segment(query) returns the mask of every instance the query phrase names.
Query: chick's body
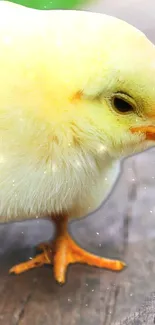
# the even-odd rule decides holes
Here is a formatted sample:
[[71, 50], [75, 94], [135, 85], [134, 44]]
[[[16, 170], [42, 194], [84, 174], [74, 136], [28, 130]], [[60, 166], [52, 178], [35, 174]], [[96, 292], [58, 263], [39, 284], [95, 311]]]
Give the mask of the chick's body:
[[[6, 2], [0, 1], [0, 8], [0, 221], [19, 220], [28, 218], [60, 215], [68, 219], [81, 217], [96, 209], [106, 197], [110, 191], [118, 175], [120, 157], [139, 151], [151, 145], [147, 138], [150, 132], [134, 133], [129, 129], [141, 127], [145, 128], [152, 123], [153, 113], [155, 106], [155, 50], [153, 45], [142, 33], [126, 23], [115, 18], [100, 14], [76, 11], [37, 11]], [[58, 282], [64, 282], [65, 267], [77, 259], [77, 249], [67, 238], [65, 245], [72, 247], [72, 257], [70, 253], [62, 273], [58, 275], [62, 263], [56, 263], [55, 274]], [[98, 266], [110, 267], [111, 263], [99, 258], [97, 263], [88, 255], [89, 263]], [[115, 263], [112, 269], [121, 269], [124, 265]], [[61, 226], [61, 239], [66, 230]], [[60, 257], [60, 242], [56, 247]], [[118, 111], [125, 99], [126, 106], [121, 106], [122, 112]], [[40, 259], [40, 265], [44, 262], [45, 256]], [[79, 261], [86, 262], [81, 259], [81, 252], [79, 252]], [[73, 258], [73, 251], [76, 251], [76, 258]], [[128, 107], [131, 114], [123, 114], [128, 112]]]
[[[94, 77], [99, 78], [100, 84], [100, 67], [97, 71], [93, 58], [95, 54], [91, 52], [90, 39], [94, 48], [98, 42], [100, 29], [107, 19], [100, 16], [96, 21], [96, 26], [92, 25], [90, 15], [78, 12], [67, 12], [64, 20], [62, 11], [41, 13], [37, 11], [0, 3], [1, 18], [0, 23], [0, 119], [0, 152], [1, 156], [0, 167], [0, 196], [1, 200], [0, 209], [0, 221], [8, 221], [13, 219], [30, 218], [37, 216], [41, 217], [66, 211], [69, 218], [80, 217], [85, 215], [98, 207], [106, 196], [117, 176], [118, 168], [114, 160], [108, 155], [99, 131], [97, 125], [93, 125], [93, 116], [86, 106], [85, 100], [79, 104], [76, 98], [72, 99], [77, 92], [90, 87]], [[102, 59], [102, 54], [98, 54], [98, 60]], [[87, 62], [89, 56], [91, 62]], [[71, 33], [72, 28], [76, 30]], [[92, 88], [92, 92], [97, 90]]]

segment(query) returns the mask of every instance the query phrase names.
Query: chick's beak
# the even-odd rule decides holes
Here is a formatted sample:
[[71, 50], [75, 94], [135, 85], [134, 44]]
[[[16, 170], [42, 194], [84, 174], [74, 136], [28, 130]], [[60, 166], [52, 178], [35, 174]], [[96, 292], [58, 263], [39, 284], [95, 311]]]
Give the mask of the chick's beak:
[[135, 127], [130, 129], [131, 132], [134, 133], [140, 133], [145, 134], [146, 140], [151, 140], [155, 141], [155, 126], [150, 125], [150, 126]]

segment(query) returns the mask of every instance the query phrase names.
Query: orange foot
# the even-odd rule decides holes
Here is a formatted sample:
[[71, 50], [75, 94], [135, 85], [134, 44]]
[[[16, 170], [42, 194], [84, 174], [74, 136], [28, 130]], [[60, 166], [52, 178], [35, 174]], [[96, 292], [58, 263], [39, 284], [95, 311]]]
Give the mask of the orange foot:
[[45, 264], [53, 264], [54, 268], [54, 275], [56, 280], [61, 284], [65, 283], [66, 274], [67, 268], [69, 264], [78, 263], [89, 264], [87, 265], [95, 266], [100, 268], [104, 268], [116, 271], [122, 270], [126, 264], [124, 262], [117, 260], [112, 260], [102, 257], [97, 256], [88, 252], [81, 248], [72, 240], [67, 231], [67, 219], [59, 224], [58, 225], [59, 231], [58, 235], [55, 241], [51, 244], [43, 244], [38, 247], [43, 250], [43, 252], [30, 260], [24, 263], [22, 263], [11, 268], [9, 272], [12, 273], [19, 274], [33, 268], [39, 267]]

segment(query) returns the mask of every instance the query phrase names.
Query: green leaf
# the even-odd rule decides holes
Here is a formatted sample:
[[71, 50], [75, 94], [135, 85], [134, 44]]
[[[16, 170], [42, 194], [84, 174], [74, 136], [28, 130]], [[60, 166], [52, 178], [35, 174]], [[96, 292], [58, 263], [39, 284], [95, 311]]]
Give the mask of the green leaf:
[[78, 8], [83, 4], [86, 2], [88, 2], [88, 0], [10, 0], [8, 1], [13, 2], [19, 4], [20, 4], [27, 7], [38, 9], [75, 9], [78, 7]]

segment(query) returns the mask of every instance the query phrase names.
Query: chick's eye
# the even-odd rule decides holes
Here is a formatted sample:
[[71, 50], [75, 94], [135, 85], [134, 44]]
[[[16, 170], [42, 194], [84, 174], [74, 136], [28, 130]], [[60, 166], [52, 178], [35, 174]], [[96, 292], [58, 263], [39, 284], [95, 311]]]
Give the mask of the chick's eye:
[[114, 109], [118, 112], [126, 114], [125, 113], [133, 112], [132, 111], [134, 110], [134, 106], [132, 102], [131, 104], [131, 100], [126, 98], [126, 96], [114, 95], [112, 99], [112, 105]]

